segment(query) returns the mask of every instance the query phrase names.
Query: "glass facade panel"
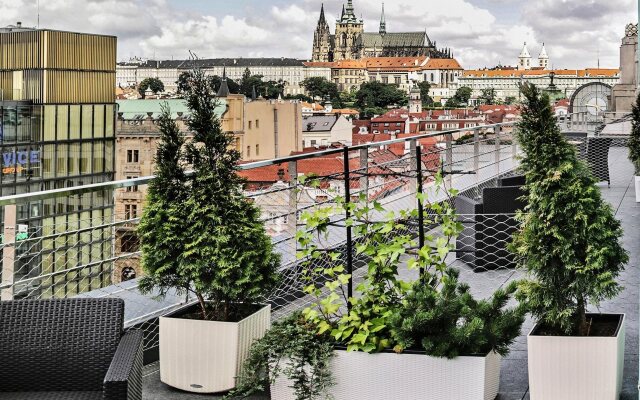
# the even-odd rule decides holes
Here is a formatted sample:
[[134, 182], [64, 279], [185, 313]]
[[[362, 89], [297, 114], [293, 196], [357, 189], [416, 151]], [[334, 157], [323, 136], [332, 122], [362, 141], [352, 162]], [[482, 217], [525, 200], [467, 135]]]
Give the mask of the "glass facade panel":
[[94, 138], [101, 138], [105, 137], [105, 105], [94, 105], [94, 130], [93, 135], [94, 133]]
[[75, 140], [80, 139], [80, 105], [71, 105], [69, 108], [69, 140]]
[[59, 141], [69, 140], [69, 106], [63, 105], [57, 105], [57, 120], [56, 127], [57, 125], [56, 134], [56, 140]]

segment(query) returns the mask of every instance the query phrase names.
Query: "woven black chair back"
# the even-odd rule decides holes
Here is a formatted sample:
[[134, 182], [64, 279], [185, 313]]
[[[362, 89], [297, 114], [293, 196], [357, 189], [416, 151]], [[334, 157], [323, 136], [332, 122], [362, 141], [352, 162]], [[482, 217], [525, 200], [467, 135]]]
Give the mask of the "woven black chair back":
[[49, 300], [0, 301], [0, 392], [39, 391], [100, 391], [106, 374], [122, 334], [124, 315], [124, 301], [120, 299], [53, 299]]

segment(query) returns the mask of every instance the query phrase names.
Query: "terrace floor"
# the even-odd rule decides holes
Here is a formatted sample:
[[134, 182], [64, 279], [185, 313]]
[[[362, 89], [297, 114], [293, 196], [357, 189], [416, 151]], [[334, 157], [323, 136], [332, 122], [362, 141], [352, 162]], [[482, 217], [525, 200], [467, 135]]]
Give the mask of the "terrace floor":
[[[611, 203], [618, 217], [622, 222], [625, 234], [623, 239], [624, 245], [630, 254], [630, 262], [620, 278], [624, 291], [615, 299], [602, 304], [600, 308], [601, 312], [626, 313], [626, 330], [625, 363], [622, 394], [620, 399], [638, 399], [639, 337], [638, 339], [639, 321], [638, 317], [639, 305], [640, 275], [638, 271], [640, 267], [640, 204], [635, 203], [635, 199], [632, 164], [627, 161], [626, 148], [612, 148], [610, 155], [610, 168], [611, 184], [609, 188], [605, 183], [600, 185], [604, 198]], [[527, 352], [526, 335], [533, 326], [533, 321], [529, 318], [523, 326], [522, 334], [513, 345], [510, 354], [502, 362], [499, 400], [519, 400], [528, 399]], [[143, 399], [166, 400], [216, 399], [220, 396], [190, 394], [173, 389], [160, 382], [157, 363], [145, 367]], [[480, 295], [486, 295], [507, 282], [521, 275], [517, 272], [496, 272], [492, 271], [474, 275], [464, 264], [454, 261], [461, 268], [461, 277], [470, 283], [474, 292]], [[268, 399], [269, 395], [265, 394], [252, 399]]]

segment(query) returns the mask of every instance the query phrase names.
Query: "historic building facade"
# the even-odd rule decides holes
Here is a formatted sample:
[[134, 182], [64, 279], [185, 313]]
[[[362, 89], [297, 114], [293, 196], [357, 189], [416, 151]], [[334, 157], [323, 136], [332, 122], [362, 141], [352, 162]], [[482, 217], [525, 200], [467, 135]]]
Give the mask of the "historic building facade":
[[324, 6], [322, 6], [319, 20], [314, 36], [312, 60], [316, 62], [327, 62], [375, 57], [404, 57], [427, 56], [433, 58], [448, 58], [452, 56], [450, 50], [438, 50], [435, 42], [432, 42], [426, 32], [411, 32], [393, 33], [387, 32], [387, 26], [383, 6], [380, 24], [378, 32], [365, 32], [363, 20], [356, 17], [352, 0], [348, 0], [347, 6], [343, 6], [341, 18], [337, 20], [335, 34], [331, 34], [330, 28], [324, 13]]

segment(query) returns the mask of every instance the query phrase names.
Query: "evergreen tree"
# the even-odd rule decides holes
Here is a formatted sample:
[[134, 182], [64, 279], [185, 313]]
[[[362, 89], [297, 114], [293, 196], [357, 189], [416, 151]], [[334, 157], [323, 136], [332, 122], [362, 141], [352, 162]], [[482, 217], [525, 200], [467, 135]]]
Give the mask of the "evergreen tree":
[[137, 231], [141, 241], [142, 264], [146, 274], [140, 281], [140, 289], [146, 293], [157, 287], [163, 295], [171, 288], [176, 288], [181, 292], [190, 291], [190, 281], [180, 273], [180, 260], [182, 256], [187, 213], [184, 204], [188, 196], [186, 184], [187, 180], [182, 164], [184, 139], [165, 102], [162, 106], [161, 114], [157, 122], [160, 134], [155, 161], [155, 178], [148, 185], [147, 201]]
[[632, 129], [630, 137], [628, 144], [629, 150], [629, 158], [634, 165], [635, 171], [635, 176], [640, 176], [640, 94], [639, 94], [635, 103], [632, 108]]
[[[169, 194], [162, 191], [160, 198], [150, 197], [149, 202], [153, 208], [153, 202], [175, 204], [175, 208], [170, 208], [165, 220], [153, 219], [146, 221], [144, 226], [143, 245], [147, 253], [156, 251], [153, 244], [163, 241], [158, 235], [170, 235], [179, 239], [173, 263], [154, 265], [154, 256], [146, 255], [145, 267], [148, 274], [148, 283], [145, 288], [155, 286], [164, 287], [178, 281], [180, 288], [193, 292], [198, 299], [204, 319], [237, 320], [245, 316], [244, 305], [263, 301], [278, 281], [277, 268], [279, 264], [279, 257], [276, 253], [260, 219], [260, 210], [245, 198], [242, 191], [243, 180], [237, 173], [240, 154], [232, 148], [235, 140], [232, 133], [223, 132], [215, 111], [217, 103], [214, 91], [202, 71], [197, 70], [190, 73], [189, 88], [185, 93], [185, 100], [191, 112], [188, 124], [190, 131], [194, 132], [193, 140], [186, 145], [185, 157], [194, 171], [179, 188], [183, 195], [175, 200], [162, 197]], [[179, 225], [180, 231], [166, 232], [175, 227]]]
[[589, 322], [586, 318], [586, 311], [589, 304], [597, 304], [618, 294], [621, 288], [616, 280], [629, 257], [619, 242], [622, 232], [620, 224], [615, 218], [612, 208], [602, 199], [600, 191], [587, 166], [577, 159], [575, 149], [566, 140], [561, 133], [547, 96], [541, 94], [534, 85], [526, 84], [522, 88], [524, 107], [517, 135], [525, 155], [522, 161], [521, 168], [525, 175], [528, 204], [524, 212], [517, 215], [523, 226], [516, 234], [511, 248], [518, 256], [520, 265], [525, 268], [534, 279], [523, 283], [519, 297], [543, 325], [557, 334], [585, 336], [589, 331]]

